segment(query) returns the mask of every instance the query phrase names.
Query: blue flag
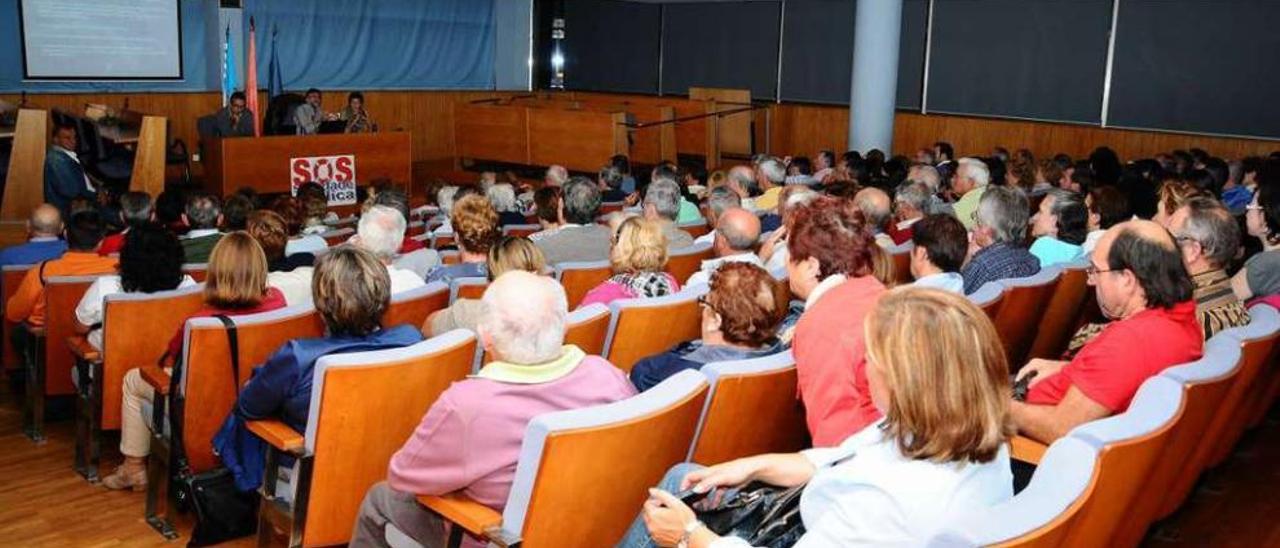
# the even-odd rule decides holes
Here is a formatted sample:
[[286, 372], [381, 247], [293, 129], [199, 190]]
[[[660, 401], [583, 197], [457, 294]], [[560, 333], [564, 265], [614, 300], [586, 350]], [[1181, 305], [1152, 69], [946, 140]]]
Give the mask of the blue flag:
[[278, 58], [277, 35], [279, 30], [273, 23], [271, 35], [271, 48], [272, 52], [269, 64], [268, 84], [269, 98], [273, 98], [283, 94], [283, 82], [280, 64]]
[[235, 92], [238, 88], [236, 77], [237, 72], [235, 66], [235, 57], [234, 47], [230, 35], [230, 25], [227, 25], [225, 33], [223, 49], [222, 80], [222, 87], [223, 103], [225, 107], [230, 101], [230, 95]]

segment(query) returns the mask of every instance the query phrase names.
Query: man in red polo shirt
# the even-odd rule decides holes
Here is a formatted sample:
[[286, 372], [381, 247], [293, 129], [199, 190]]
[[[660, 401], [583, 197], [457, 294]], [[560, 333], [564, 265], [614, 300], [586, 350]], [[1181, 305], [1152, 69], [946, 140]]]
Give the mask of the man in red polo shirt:
[[1101, 238], [1090, 259], [1089, 284], [1094, 286], [1101, 311], [1113, 321], [1069, 362], [1034, 359], [1019, 373], [1020, 378], [1035, 371], [1025, 403], [1013, 402], [1012, 413], [1020, 433], [1044, 443], [1052, 443], [1078, 425], [1125, 411], [1142, 382], [1167, 368], [1201, 358], [1203, 345], [1193, 294], [1194, 286], [1182, 263], [1178, 246], [1164, 227], [1149, 221], [1132, 221], [1113, 226]]

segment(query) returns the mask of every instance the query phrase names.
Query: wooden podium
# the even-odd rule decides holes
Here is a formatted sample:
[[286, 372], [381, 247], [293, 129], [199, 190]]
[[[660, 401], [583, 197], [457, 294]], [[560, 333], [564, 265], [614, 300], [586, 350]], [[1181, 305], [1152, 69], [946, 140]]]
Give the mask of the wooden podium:
[[412, 175], [412, 146], [410, 132], [394, 132], [226, 138], [208, 138], [204, 140], [205, 190], [224, 197], [247, 185], [262, 193], [287, 193], [291, 191], [291, 159], [343, 155], [354, 155], [356, 181], [363, 183], [380, 178], [386, 178], [397, 184], [410, 184]]

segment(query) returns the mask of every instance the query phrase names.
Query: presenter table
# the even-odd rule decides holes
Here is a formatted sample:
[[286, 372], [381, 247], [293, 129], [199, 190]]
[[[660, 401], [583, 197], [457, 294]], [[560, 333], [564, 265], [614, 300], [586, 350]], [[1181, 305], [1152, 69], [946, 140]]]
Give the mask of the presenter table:
[[[246, 185], [262, 193], [283, 193], [291, 191], [295, 160], [300, 159], [352, 155], [351, 167], [355, 180], [362, 184], [382, 177], [399, 184], [410, 184], [412, 173], [411, 135], [407, 132], [381, 132], [381, 133], [225, 138], [207, 138], [204, 143], [205, 190], [225, 197]], [[316, 174], [298, 173], [298, 177], [304, 180], [314, 180]]]

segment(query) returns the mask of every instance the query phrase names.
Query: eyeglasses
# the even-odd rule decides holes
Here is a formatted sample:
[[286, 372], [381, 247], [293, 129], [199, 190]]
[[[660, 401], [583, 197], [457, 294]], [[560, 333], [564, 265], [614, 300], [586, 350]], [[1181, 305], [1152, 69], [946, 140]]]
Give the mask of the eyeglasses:
[[719, 313], [715, 308], [709, 301], [708, 295], [704, 294], [697, 297], [697, 302], [700, 306], [705, 307], [718, 314]]
[[1086, 270], [1087, 276], [1092, 279], [1092, 278], [1096, 278], [1099, 274], [1112, 272], [1124, 270], [1125, 269], [1101, 269], [1091, 264]]
[[1259, 205], [1253, 204], [1249, 204], [1245, 207], [1247, 211], [1259, 211], [1263, 210], [1263, 207]]

